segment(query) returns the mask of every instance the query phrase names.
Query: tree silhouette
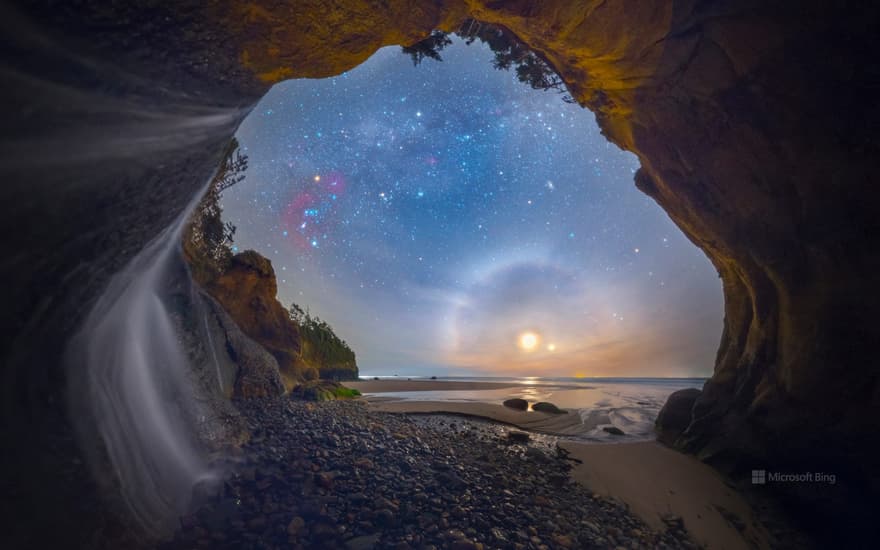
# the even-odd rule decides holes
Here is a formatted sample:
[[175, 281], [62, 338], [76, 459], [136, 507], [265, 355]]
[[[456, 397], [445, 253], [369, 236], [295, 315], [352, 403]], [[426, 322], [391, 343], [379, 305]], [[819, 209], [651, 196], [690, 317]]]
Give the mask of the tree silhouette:
[[[488, 45], [494, 54], [493, 67], [499, 70], [507, 70], [514, 69], [519, 80], [538, 90], [552, 90], [564, 94], [563, 101], [570, 103], [576, 103], [562, 79], [543, 57], [531, 50], [506, 28], [481, 22], [474, 19], [467, 19], [455, 34], [464, 39], [468, 46], [478, 40]], [[411, 56], [415, 65], [419, 65], [424, 58], [429, 58], [442, 61], [439, 52], [451, 43], [448, 33], [434, 30], [429, 37], [411, 46], [403, 48], [403, 52]]]
[[423, 59], [430, 58], [439, 61], [443, 61], [440, 52], [447, 46], [453, 43], [446, 33], [434, 30], [430, 36], [419, 42], [407, 47], [402, 47], [402, 52], [410, 56], [415, 66], [419, 65]]
[[300, 327], [300, 336], [303, 342], [302, 351], [304, 360], [309, 364], [316, 365], [323, 369], [353, 368], [356, 364], [355, 354], [346, 342], [338, 337], [331, 326], [325, 321], [317, 317], [312, 317], [309, 312], [293, 302], [288, 310], [290, 318]]
[[202, 199], [192, 215], [184, 237], [184, 251], [193, 270], [193, 274], [197, 281], [204, 283], [214, 278], [225, 269], [233, 255], [232, 248], [236, 227], [231, 223], [222, 221], [222, 208], [220, 204], [222, 192], [243, 180], [248, 166], [248, 157], [240, 153], [238, 141], [233, 137], [224, 155], [223, 160]]

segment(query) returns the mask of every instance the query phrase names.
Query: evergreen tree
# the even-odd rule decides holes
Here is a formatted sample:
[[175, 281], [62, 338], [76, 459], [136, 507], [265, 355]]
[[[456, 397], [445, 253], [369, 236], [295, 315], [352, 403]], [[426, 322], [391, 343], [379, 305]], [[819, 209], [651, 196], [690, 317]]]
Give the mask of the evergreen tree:
[[[575, 103], [562, 79], [543, 57], [531, 50], [512, 33], [504, 27], [486, 24], [470, 18], [464, 23], [456, 34], [469, 45], [478, 40], [488, 45], [494, 53], [493, 67], [499, 70], [515, 70], [518, 80], [529, 85], [534, 89], [555, 91], [564, 94], [563, 101]], [[411, 46], [403, 48], [403, 52], [411, 56], [415, 65], [419, 65], [424, 58], [429, 58], [442, 61], [439, 52], [451, 43], [448, 33], [433, 31], [429, 37]]]

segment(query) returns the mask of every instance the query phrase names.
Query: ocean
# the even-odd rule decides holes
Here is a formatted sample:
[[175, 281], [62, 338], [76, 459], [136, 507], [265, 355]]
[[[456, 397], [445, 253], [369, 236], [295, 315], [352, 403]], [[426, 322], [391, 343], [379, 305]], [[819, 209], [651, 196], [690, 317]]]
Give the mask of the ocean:
[[[654, 422], [667, 397], [675, 391], [686, 388], [702, 388], [707, 378], [576, 378], [554, 377], [437, 377], [437, 381], [512, 383], [511, 387], [499, 389], [484, 389], [388, 392], [371, 394], [371, 397], [401, 400], [473, 402], [501, 404], [504, 400], [516, 397], [528, 400], [532, 404], [543, 400], [580, 414], [581, 418], [594, 428], [585, 430], [578, 438], [593, 441], [632, 441], [654, 439]], [[428, 377], [379, 376], [385, 380], [424, 380]], [[608, 433], [602, 428], [615, 426], [623, 431], [626, 436], [615, 436]], [[374, 378], [364, 376], [365, 381]]]

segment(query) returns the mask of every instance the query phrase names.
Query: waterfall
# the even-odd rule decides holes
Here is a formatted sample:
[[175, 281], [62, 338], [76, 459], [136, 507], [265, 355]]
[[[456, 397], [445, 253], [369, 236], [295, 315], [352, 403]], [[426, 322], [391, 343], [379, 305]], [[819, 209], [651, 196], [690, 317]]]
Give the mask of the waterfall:
[[93, 463], [109, 463], [118, 483], [121, 496], [134, 518], [150, 533], [160, 536], [174, 527], [176, 518], [187, 511], [194, 484], [215, 476], [196, 441], [194, 419], [200, 414], [193, 385], [188, 377], [190, 365], [163, 297], [163, 290], [178, 254], [182, 232], [188, 218], [201, 197], [201, 192], [176, 221], [138, 254], [125, 269], [114, 277], [87, 317], [80, 332], [71, 345], [71, 396], [77, 409], [72, 417], [80, 419], [79, 432], [87, 431], [92, 444]]
[[221, 392], [224, 391], [224, 387], [220, 364], [219, 360], [217, 356], [216, 349], [211, 330], [209, 326], [208, 314], [206, 311], [202, 316], [205, 332], [208, 343], [208, 347], [210, 351], [213, 365], [214, 365], [219, 388]]

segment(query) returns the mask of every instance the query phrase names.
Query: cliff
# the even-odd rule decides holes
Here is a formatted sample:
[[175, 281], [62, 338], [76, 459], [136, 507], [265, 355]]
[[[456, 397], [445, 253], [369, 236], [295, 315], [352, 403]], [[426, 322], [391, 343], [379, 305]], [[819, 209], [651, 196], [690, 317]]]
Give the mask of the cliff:
[[231, 317], [242, 332], [264, 347], [276, 359], [286, 387], [290, 388], [301, 376], [297, 368], [297, 362], [301, 347], [298, 326], [291, 321], [286, 311], [277, 300], [277, 288], [274, 270], [270, 261], [253, 251], [246, 251], [232, 257], [227, 267], [215, 279], [203, 282], [205, 289]]
[[[190, 242], [185, 241], [188, 260], [195, 274], [202, 273], [198, 282], [225, 312], [240, 331], [268, 351], [275, 360], [285, 389], [290, 390], [306, 378], [307, 369], [316, 368], [321, 378], [344, 380], [357, 379], [358, 372], [353, 353], [345, 361], [336, 360], [330, 352], [334, 344], [327, 336], [336, 338], [329, 326], [318, 332], [310, 324], [303, 326], [292, 319], [290, 314], [277, 299], [277, 282], [271, 261], [254, 251], [246, 251], [231, 257], [216, 271], [204, 268], [204, 259]], [[273, 392], [271, 386], [260, 390], [259, 383], [245, 384], [246, 391], [235, 393], [241, 397], [252, 397]], [[272, 380], [264, 376], [255, 376], [254, 380]]]

